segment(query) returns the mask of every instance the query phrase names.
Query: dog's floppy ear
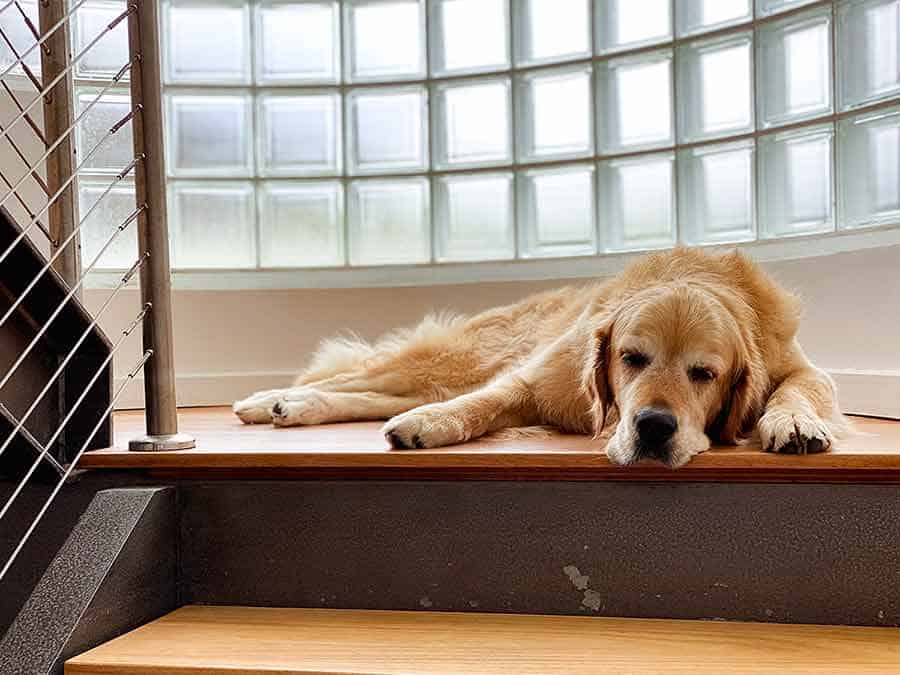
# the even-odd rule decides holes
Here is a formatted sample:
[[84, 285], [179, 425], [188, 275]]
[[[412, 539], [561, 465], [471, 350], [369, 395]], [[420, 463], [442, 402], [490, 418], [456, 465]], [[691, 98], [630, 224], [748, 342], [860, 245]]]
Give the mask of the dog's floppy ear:
[[608, 318], [597, 328], [593, 330], [590, 336], [589, 357], [585, 365], [583, 376], [583, 386], [589, 395], [595, 435], [599, 436], [606, 425], [610, 411], [614, 405], [612, 390], [609, 384], [610, 348], [610, 335], [612, 327], [612, 319]]
[[757, 351], [743, 348], [729, 390], [726, 394], [721, 410], [713, 426], [713, 434], [718, 441], [727, 444], [739, 444], [743, 439], [748, 427], [751, 427], [761, 412], [767, 387], [767, 372]]

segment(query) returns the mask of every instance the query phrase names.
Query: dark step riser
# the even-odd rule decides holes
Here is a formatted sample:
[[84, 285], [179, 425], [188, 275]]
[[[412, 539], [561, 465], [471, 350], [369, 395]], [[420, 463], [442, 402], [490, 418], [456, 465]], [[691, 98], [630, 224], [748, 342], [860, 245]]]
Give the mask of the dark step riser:
[[184, 603], [349, 608], [451, 610], [874, 625], [900, 625], [900, 507], [900, 486], [707, 484], [507, 483], [296, 482], [187, 485], [181, 488], [181, 589]]

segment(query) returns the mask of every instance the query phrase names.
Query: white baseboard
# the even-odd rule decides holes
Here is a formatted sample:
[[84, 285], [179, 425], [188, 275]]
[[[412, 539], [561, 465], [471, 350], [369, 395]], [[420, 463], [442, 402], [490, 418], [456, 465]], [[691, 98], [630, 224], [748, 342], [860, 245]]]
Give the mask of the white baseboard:
[[[297, 371], [262, 371], [260, 372], [238, 372], [196, 373], [179, 375], [176, 379], [177, 406], [213, 406], [228, 405], [257, 391], [290, 386], [297, 375]], [[130, 383], [118, 401], [117, 409], [142, 409], [144, 405], [144, 378], [135, 378], [134, 382]], [[116, 387], [122, 382], [116, 378]]]
[[[265, 371], [261, 372], [234, 372], [185, 374], [177, 377], [177, 398], [179, 406], [206, 406], [227, 405], [256, 391], [289, 386], [296, 375], [296, 371]], [[837, 384], [842, 410], [849, 414], [859, 414], [900, 419], [900, 371], [885, 371], [842, 369], [831, 369], [830, 373]], [[117, 405], [117, 409], [138, 409], [143, 407], [143, 379], [137, 378], [124, 392]]]

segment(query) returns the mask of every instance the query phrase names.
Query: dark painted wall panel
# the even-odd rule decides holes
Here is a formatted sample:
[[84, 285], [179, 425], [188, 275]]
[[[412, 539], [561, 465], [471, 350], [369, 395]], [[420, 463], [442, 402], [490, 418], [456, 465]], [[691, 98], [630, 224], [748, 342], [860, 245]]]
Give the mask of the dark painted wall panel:
[[502, 483], [299, 482], [191, 485], [182, 487], [181, 574], [183, 601], [191, 603], [499, 611], [886, 625], [900, 625], [900, 488], [891, 486], [562, 483]]

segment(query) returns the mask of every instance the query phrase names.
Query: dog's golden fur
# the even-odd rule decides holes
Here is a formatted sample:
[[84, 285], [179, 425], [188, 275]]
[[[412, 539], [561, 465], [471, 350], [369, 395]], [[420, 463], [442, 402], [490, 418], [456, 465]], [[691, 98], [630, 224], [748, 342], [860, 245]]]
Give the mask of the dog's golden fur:
[[[383, 431], [394, 448], [425, 448], [460, 443], [504, 428], [543, 425], [603, 438], [610, 459], [626, 465], [648, 454], [676, 467], [708, 448], [711, 441], [739, 443], [757, 428], [764, 450], [799, 453], [827, 451], [844, 422], [836, 407], [834, 385], [828, 376], [809, 362], [795, 339], [802, 307], [796, 297], [777, 286], [759, 267], [738, 252], [718, 255], [680, 248], [647, 257], [607, 283], [561, 288], [470, 317], [442, 316], [428, 318], [415, 329], [398, 331], [371, 345], [353, 338], [325, 341], [293, 388], [261, 392], [235, 404], [234, 411], [244, 422], [287, 426], [358, 420], [389, 419]], [[649, 448], [637, 415], [647, 411], [663, 411], [673, 427], [659, 447]]]

